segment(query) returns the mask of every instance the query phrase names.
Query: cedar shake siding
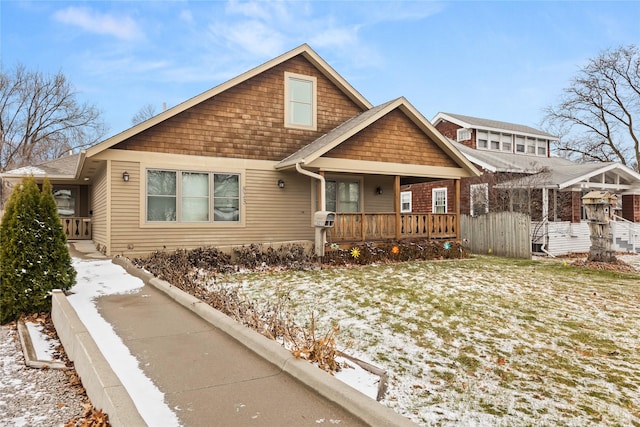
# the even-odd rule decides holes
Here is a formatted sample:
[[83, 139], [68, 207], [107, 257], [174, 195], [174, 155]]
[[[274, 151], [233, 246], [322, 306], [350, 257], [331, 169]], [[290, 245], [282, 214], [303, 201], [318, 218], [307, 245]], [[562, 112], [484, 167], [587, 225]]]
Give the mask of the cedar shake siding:
[[[215, 157], [227, 157], [279, 161], [305, 146], [345, 121], [363, 111], [305, 58], [299, 55], [235, 86], [112, 147], [120, 149]], [[284, 128], [284, 75], [285, 71], [310, 76], [317, 77], [317, 131]]]
[[402, 112], [396, 109], [325, 154], [325, 157], [356, 160], [377, 161], [406, 164], [417, 164], [447, 167], [458, 167], [454, 160], [447, 155], [435, 142], [430, 139]]

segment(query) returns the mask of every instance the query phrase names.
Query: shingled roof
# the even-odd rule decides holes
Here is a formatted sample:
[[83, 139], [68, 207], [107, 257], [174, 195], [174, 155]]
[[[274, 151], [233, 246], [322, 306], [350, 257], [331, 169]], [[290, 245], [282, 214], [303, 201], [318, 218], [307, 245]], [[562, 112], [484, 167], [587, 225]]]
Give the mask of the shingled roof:
[[547, 139], [556, 140], [559, 138], [558, 137], [537, 129], [528, 126], [506, 122], [450, 113], [441, 112], [436, 115], [432, 121], [435, 126], [439, 120], [446, 120], [456, 124], [465, 128], [470, 128], [493, 131], [504, 131], [539, 137]]

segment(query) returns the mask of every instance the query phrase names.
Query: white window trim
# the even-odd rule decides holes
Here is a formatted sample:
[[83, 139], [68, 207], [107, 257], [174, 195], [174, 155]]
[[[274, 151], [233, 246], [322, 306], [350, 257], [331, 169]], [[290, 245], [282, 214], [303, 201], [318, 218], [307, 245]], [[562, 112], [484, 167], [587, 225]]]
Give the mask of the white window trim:
[[461, 129], [457, 129], [457, 135], [456, 140], [457, 142], [461, 142], [471, 140], [472, 134], [471, 129], [465, 128], [459, 128]]
[[[284, 126], [288, 128], [310, 130], [317, 130], [317, 78], [312, 76], [303, 75], [289, 72], [284, 72]], [[289, 83], [290, 79], [296, 79], [312, 82], [312, 122], [311, 126], [307, 126], [298, 124], [291, 123], [289, 120], [291, 111], [289, 96]]]
[[[412, 212], [412, 192], [410, 191], [402, 191], [400, 194], [400, 212], [403, 213], [408, 213]], [[403, 197], [405, 197], [408, 196], [408, 200], [409, 208], [407, 209], [403, 209]]]
[[448, 213], [448, 198], [447, 189], [446, 187], [442, 187], [440, 188], [433, 188], [432, 191], [432, 213], [436, 213], [436, 193], [440, 192], [444, 192], [444, 213]]

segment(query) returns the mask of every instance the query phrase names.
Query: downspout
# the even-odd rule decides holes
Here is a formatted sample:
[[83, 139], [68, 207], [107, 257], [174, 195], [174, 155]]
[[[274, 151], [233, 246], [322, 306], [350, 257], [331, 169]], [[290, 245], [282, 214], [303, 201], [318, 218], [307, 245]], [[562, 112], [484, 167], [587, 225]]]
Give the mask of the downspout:
[[300, 163], [296, 163], [295, 166], [297, 171], [302, 174], [318, 180], [319, 180], [321, 184], [320, 193], [320, 202], [321, 210], [324, 211], [326, 210], [326, 194], [325, 179], [322, 175], [311, 172], [307, 170], [301, 168]]

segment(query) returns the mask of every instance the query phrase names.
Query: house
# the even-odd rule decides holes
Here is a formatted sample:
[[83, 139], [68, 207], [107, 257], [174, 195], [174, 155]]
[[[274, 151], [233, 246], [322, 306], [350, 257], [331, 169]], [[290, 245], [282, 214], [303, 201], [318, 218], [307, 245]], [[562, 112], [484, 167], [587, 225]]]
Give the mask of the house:
[[[105, 255], [136, 255], [164, 249], [191, 248], [206, 245], [225, 247], [253, 243], [272, 243], [317, 240], [313, 217], [318, 210], [336, 212], [335, 220], [326, 237], [330, 243], [403, 238], [459, 239], [459, 183], [462, 178], [477, 176], [480, 172], [402, 96], [375, 107], [307, 45], [302, 45], [90, 148], [78, 154], [44, 164], [39, 167], [14, 170], [2, 175], [14, 180], [31, 173], [39, 179], [48, 176], [56, 192], [68, 239], [90, 238]], [[438, 214], [423, 212], [401, 213], [399, 188], [404, 184], [445, 179], [453, 181], [450, 209]]]
[[[547, 133], [527, 126], [448, 113], [438, 113], [431, 123], [471, 162], [484, 172], [482, 176], [462, 179], [460, 213], [475, 216], [492, 211], [520, 211], [532, 216], [532, 249], [558, 255], [574, 252], [588, 252], [590, 245], [589, 232], [581, 196], [593, 190], [605, 190], [621, 196], [612, 229], [614, 233], [614, 249], [622, 251], [640, 251], [640, 174], [619, 163], [577, 163], [550, 155], [550, 144], [557, 138]], [[422, 211], [437, 212], [441, 205], [446, 207], [448, 194], [453, 187], [451, 182], [444, 181], [439, 183], [429, 183], [403, 188], [403, 197], [412, 199], [412, 205]]]

